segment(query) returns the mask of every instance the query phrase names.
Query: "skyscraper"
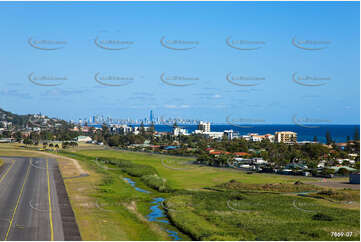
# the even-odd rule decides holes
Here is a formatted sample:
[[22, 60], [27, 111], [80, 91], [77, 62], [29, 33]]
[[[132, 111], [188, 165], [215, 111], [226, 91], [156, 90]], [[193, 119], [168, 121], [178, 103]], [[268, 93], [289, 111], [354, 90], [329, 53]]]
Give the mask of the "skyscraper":
[[153, 118], [153, 112], [154, 111], [150, 110], [150, 122], [154, 122], [153, 121], [154, 116]]

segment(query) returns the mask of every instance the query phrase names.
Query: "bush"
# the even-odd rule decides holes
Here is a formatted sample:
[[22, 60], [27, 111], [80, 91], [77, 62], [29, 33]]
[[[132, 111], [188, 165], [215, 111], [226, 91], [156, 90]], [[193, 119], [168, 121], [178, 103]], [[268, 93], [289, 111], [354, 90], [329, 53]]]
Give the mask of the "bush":
[[331, 221], [334, 219], [328, 215], [322, 213], [318, 213], [312, 216], [313, 221], [314, 220], [325, 221]]
[[325, 191], [321, 191], [316, 194], [323, 195], [331, 196], [335, 194], [335, 192], [331, 190], [327, 190]]
[[130, 167], [126, 168], [121, 169], [126, 173], [131, 176], [138, 177], [140, 177], [148, 175], [153, 175], [157, 173], [151, 168], [153, 167]]
[[284, 184], [280, 183], [272, 184], [251, 184], [239, 182], [232, 180], [230, 182], [215, 186], [217, 187], [215, 188], [223, 188], [228, 190], [243, 191], [259, 191], [266, 192], [264, 191], [271, 192], [301, 192], [315, 190], [321, 190], [313, 185], [308, 184], [304, 184], [301, 182], [297, 182], [293, 184]]
[[172, 190], [165, 180], [158, 176], [156, 169], [154, 167], [147, 165], [135, 164], [129, 161], [117, 159], [113, 159], [109, 160], [108, 158], [99, 158], [103, 163], [113, 165], [119, 167], [124, 172], [131, 176], [136, 177], [140, 177], [140, 178], [147, 186], [156, 190], [160, 192], [168, 192], [172, 191]]
[[343, 175], [345, 176], [350, 174], [350, 170], [349, 172], [348, 170], [344, 168], [340, 168], [338, 172], [338, 174]]
[[146, 175], [141, 177], [141, 180], [148, 186], [160, 192], [171, 192], [172, 190], [167, 183], [165, 179], [162, 178], [155, 174], [153, 175]]
[[319, 194], [322, 198], [326, 198], [341, 201], [359, 201], [360, 197], [360, 193], [359, 190], [340, 190], [336, 191], [330, 190], [325, 190], [327, 191], [322, 191], [317, 193], [318, 196]]

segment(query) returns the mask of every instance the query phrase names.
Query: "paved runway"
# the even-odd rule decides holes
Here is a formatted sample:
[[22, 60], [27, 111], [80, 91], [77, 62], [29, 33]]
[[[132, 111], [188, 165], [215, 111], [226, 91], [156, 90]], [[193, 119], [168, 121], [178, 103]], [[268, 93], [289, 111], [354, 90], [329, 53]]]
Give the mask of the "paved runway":
[[35, 240], [39, 241], [64, 240], [63, 226], [60, 212], [59, 205], [54, 179], [54, 174], [57, 164], [55, 159], [32, 158], [18, 157], [0, 157], [5, 163], [0, 169], [0, 240]]

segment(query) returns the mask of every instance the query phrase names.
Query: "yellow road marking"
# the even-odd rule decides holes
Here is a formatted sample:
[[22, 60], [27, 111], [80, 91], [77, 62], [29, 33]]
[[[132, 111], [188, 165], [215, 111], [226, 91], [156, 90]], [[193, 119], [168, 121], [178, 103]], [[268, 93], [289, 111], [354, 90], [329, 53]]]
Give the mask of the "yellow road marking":
[[4, 240], [6, 241], [7, 239], [12, 226], [13, 221], [16, 213], [16, 211], [19, 205], [21, 197], [22, 197], [23, 191], [27, 180], [30, 172], [30, 161], [28, 167], [26, 174], [23, 185], [22, 184], [21, 190], [19, 196], [17, 200], [16, 206], [13, 212], [12, 218], [11, 218], [9, 226]]
[[10, 165], [5, 173], [0, 179], [0, 184], [2, 182], [5, 177], [6, 177], [8, 173], [15, 163], [15, 161], [13, 160], [11, 165]]
[[47, 174], [48, 182], [48, 192], [49, 208], [49, 215], [51, 234], [51, 241], [55, 240], [54, 239], [53, 224], [52, 217], [52, 213], [51, 196], [51, 192], [50, 181], [48, 165], [48, 158], [46, 161]]

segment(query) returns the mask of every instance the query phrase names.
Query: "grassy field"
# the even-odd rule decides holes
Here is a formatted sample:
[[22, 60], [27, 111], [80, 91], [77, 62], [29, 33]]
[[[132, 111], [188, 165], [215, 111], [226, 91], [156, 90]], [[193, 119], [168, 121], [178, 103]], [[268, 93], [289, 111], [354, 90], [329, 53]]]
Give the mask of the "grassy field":
[[[107, 163], [108, 167], [120, 167], [124, 173], [138, 177], [142, 176], [142, 166], [151, 166], [160, 177], [165, 179], [168, 185], [175, 191], [161, 195], [167, 198], [165, 204], [168, 216], [174, 225], [195, 240], [359, 240], [359, 209], [353, 209], [344, 203], [337, 204], [321, 199], [296, 196], [292, 193], [308, 191], [325, 191], [325, 189], [311, 185], [303, 184], [295, 185], [296, 180], [307, 181], [315, 178], [303, 178], [288, 176], [282, 176], [270, 174], [247, 174], [236, 170], [207, 167], [201, 167], [189, 164], [190, 158], [175, 157], [141, 153], [110, 150], [81, 150], [75, 153], [70, 153], [66, 155], [85, 157], [84, 159], [93, 160], [98, 156], [104, 161], [115, 161], [111, 164]], [[140, 166], [136, 174], [129, 173], [124, 167], [126, 162], [131, 162]], [[339, 238], [331, 237], [331, 232], [352, 232], [352, 236]], [[234, 180], [233, 185], [229, 186], [230, 180]], [[359, 190], [351, 192], [359, 194]], [[355, 204], [359, 204], [359, 200], [355, 200]], [[140, 178], [138, 182], [145, 182]]]
[[343, 240], [359, 240], [359, 213], [355, 211], [329, 207], [321, 205], [312, 199], [293, 196], [289, 196], [265, 193], [255, 193], [203, 192], [192, 192], [171, 197], [166, 203], [172, 221], [183, 230], [188, 232], [195, 240], [332, 240], [337, 238], [331, 238], [331, 232], [348, 231], [352, 231], [354, 236], [347, 238], [340, 238]]
[[78, 150], [77, 154], [93, 157], [117, 158], [131, 161], [138, 164], [149, 165], [155, 168], [161, 177], [166, 179], [173, 188], [178, 189], [198, 189], [206, 187], [213, 186], [235, 179], [244, 183], [260, 184], [273, 183], [293, 183], [298, 180], [305, 181], [314, 181], [315, 178], [302, 177], [284, 176], [273, 174], [260, 174], [258, 173], [250, 174], [237, 170], [225, 168], [204, 167], [187, 164], [195, 159], [189, 158], [169, 156], [162, 155], [112, 150]]
[[[71, 164], [65, 157], [76, 159], [91, 176], [74, 179], [64, 179], [75, 212], [82, 236], [84, 240], [172, 240], [164, 230], [183, 231], [179, 234], [183, 240], [350, 240], [360, 240], [359, 191], [340, 190], [329, 193], [327, 189], [301, 183], [314, 180], [315, 178], [284, 176], [269, 174], [250, 174], [237, 170], [222, 168], [203, 167], [191, 164], [192, 158], [177, 157], [152, 154], [99, 149], [88, 149], [82, 146], [78, 149], [59, 153], [65, 158], [58, 159], [64, 177], [76, 175]], [[159, 197], [165, 198], [164, 209], [173, 225], [147, 221], [151, 199]], [[123, 178], [131, 178], [139, 188], [150, 191], [150, 194], [135, 191]], [[352, 232], [352, 236], [333, 237], [331, 232]], [[315, 191], [304, 196], [297, 196], [296, 192]], [[0, 145], [0, 157], [3, 152]]]

